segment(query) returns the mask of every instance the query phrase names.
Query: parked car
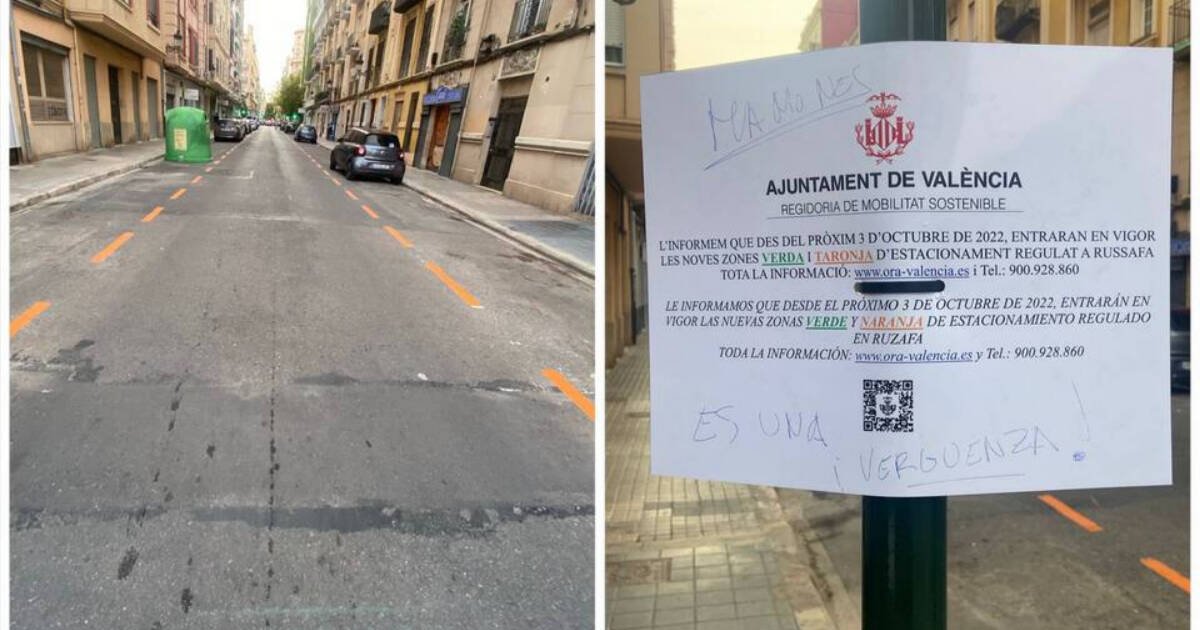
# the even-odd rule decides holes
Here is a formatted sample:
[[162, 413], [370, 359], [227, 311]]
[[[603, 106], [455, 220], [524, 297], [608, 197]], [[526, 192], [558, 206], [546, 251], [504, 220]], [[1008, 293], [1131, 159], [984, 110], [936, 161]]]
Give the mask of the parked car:
[[403, 150], [396, 135], [387, 131], [356, 127], [349, 129], [330, 153], [330, 169], [343, 171], [348, 179], [352, 180], [361, 177], [378, 177], [387, 179], [396, 185], [402, 183], [406, 167]]
[[1183, 391], [1190, 391], [1190, 311], [1186, 309], [1175, 309], [1171, 311], [1170, 324], [1171, 376], [1172, 389]]
[[295, 133], [294, 139], [298, 142], [309, 142], [315, 144], [317, 143], [317, 132], [315, 127], [311, 125], [301, 125]]
[[219, 119], [214, 130], [214, 140], [223, 140], [239, 142], [245, 137], [245, 133], [241, 125], [235, 119]]

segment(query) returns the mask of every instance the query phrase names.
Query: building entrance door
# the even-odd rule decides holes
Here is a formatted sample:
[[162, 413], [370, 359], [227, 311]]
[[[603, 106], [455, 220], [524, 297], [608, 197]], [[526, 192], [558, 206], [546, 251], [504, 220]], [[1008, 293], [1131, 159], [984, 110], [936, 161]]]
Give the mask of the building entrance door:
[[90, 122], [91, 142], [91, 148], [98, 148], [102, 147], [101, 124], [99, 112], [96, 71], [96, 59], [85, 55], [85, 77], [88, 112]]
[[430, 170], [439, 171], [443, 159], [450, 115], [448, 106], [439, 106], [434, 109], [432, 132], [430, 140], [430, 147], [425, 168]]
[[108, 68], [108, 84], [110, 99], [111, 116], [114, 135], [114, 144], [121, 144], [123, 136], [121, 126], [120, 95], [119, 82], [119, 68], [110, 65]]
[[483, 176], [481, 183], [486, 186], [502, 191], [512, 163], [516, 138], [519, 134], [521, 124], [528, 97], [501, 99]]

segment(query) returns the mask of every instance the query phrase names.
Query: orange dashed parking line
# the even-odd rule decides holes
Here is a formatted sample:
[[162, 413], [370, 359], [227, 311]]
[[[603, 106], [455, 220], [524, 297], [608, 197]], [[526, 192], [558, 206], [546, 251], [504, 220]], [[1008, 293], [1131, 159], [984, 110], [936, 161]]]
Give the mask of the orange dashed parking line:
[[38, 301], [31, 306], [15, 318], [10, 321], [10, 338], [14, 336], [42, 313], [49, 308], [51, 302], [45, 301]]
[[130, 239], [134, 236], [134, 232], [128, 231], [122, 234], [115, 239], [107, 246], [91, 258], [92, 264], [99, 264], [115, 253], [119, 249]]
[[202, 180], [203, 176], [199, 175], [198, 175], [191, 180], [191, 184], [197, 184]]
[[187, 188], [180, 188], [171, 195], [170, 199], [175, 200], [183, 196], [187, 192]]
[[162, 206], [156, 206], [153, 210], [143, 217], [141, 221], [144, 223], [148, 223], [153, 221], [165, 208]]
[[349, 197], [353, 200], [359, 200], [359, 198], [349, 189], [347, 189], [343, 192]]
[[591, 420], [595, 421], [595, 407], [593, 401], [589, 399], [569, 382], [566, 377], [559, 372], [555, 370], [547, 368], [542, 371], [542, 375], [552, 383], [565, 395]]
[[1102, 532], [1102, 528], [1096, 523], [1075, 510], [1052, 495], [1044, 494], [1037, 498], [1066, 518], [1090, 533]]
[[390, 226], [384, 226], [385, 231], [386, 231], [405, 248], [412, 248], [413, 246], [412, 242], [400, 232]]
[[360, 207], [373, 219], [378, 219], [379, 217], [368, 205], [364, 204]]
[[1141, 565], [1142, 564], [1178, 588], [1190, 594], [1190, 579], [1176, 571], [1162, 562], [1152, 557], [1140, 558]]
[[458, 283], [436, 264], [431, 261], [427, 261], [425, 266], [429, 270], [461, 299], [464, 303], [473, 308], [482, 308], [481, 304], [478, 299]]

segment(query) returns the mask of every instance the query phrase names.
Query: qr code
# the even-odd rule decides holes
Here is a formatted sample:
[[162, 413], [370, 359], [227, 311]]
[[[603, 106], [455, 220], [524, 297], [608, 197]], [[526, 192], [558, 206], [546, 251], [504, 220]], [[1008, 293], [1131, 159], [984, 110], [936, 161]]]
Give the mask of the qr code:
[[863, 430], [881, 432], [913, 432], [913, 380], [863, 380]]

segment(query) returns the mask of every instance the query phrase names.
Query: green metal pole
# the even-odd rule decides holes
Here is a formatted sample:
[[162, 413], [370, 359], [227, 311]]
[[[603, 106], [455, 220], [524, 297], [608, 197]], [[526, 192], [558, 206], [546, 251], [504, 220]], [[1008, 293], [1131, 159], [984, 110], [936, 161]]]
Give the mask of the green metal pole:
[[[862, 612], [864, 630], [944, 630], [947, 626], [946, 582], [947, 552], [946, 538], [947, 524], [946, 497], [894, 498], [864, 496], [862, 506], [863, 560]], [[890, 41], [945, 41], [946, 27], [946, 0], [860, 0], [860, 39], [863, 44]]]

